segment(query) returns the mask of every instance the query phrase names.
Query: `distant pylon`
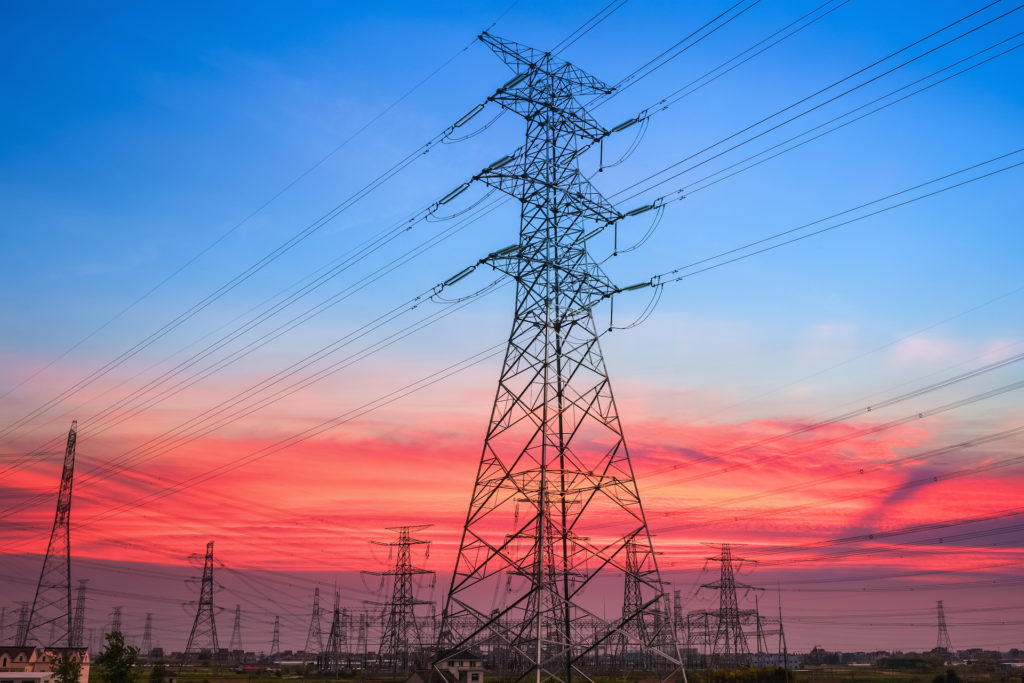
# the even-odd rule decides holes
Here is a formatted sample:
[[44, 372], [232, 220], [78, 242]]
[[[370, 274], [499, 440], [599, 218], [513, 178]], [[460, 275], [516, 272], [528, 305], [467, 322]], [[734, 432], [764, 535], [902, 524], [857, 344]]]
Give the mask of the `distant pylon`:
[[71, 647], [80, 648], [84, 646], [84, 627], [86, 596], [86, 586], [88, 579], [78, 580], [71, 641]]
[[685, 621], [683, 616], [682, 605], [681, 591], [677, 589], [672, 592], [673, 599], [672, 610], [672, 629], [676, 643], [685, 641], [685, 635], [683, 632], [685, 625]]
[[358, 623], [357, 640], [356, 647], [359, 660], [365, 669], [366, 654], [368, 650], [368, 625], [366, 613], [360, 613]]
[[314, 662], [318, 660], [323, 651], [323, 643], [321, 625], [320, 597], [319, 588], [317, 587], [314, 592], [313, 604], [311, 618], [304, 651], [304, 656], [303, 665], [309, 660], [310, 655], [314, 655]]
[[[77, 421], [73, 421], [68, 434], [55, 518], [32, 606], [28, 615], [27, 625], [17, 642], [17, 646], [38, 645], [49, 647], [70, 646], [73, 628], [72, 602], [71, 598], [70, 537], [69, 525], [77, 431]], [[44, 634], [43, 628], [52, 626], [53, 630], [48, 642], [43, 642]]]
[[15, 643], [24, 643], [26, 634], [28, 628], [29, 606], [29, 602], [22, 602], [19, 609], [19, 613], [16, 631], [16, 636]]
[[6, 606], [0, 606], [0, 643], [6, 643]]
[[229, 650], [233, 659], [238, 659], [241, 655], [239, 654], [243, 649], [240, 630], [241, 622], [241, 608], [239, 604], [236, 604], [232, 633], [229, 645]]
[[275, 615], [270, 655], [273, 660], [280, 652], [280, 617]]
[[782, 665], [785, 675], [785, 683], [789, 682], [789, 672], [788, 649], [785, 636], [783, 623], [781, 601], [781, 586], [778, 593], [779, 597], [779, 607], [778, 611], [779, 617], [779, 653], [781, 656]]
[[730, 544], [722, 544], [720, 555], [707, 559], [721, 563], [720, 579], [716, 582], [701, 585], [702, 587], [719, 591], [719, 606], [716, 617], [716, 622], [711, 654], [713, 666], [736, 667], [748, 666], [751, 659], [749, 645], [743, 630], [743, 620], [756, 615], [756, 611], [739, 610], [736, 588], [753, 589], [755, 587], [736, 583], [734, 573], [734, 562], [743, 562], [741, 558], [733, 558]]
[[382, 604], [384, 625], [380, 649], [380, 659], [391, 663], [392, 671], [405, 671], [416, 665], [416, 657], [425, 644], [421, 633], [420, 618], [415, 611], [418, 606], [431, 605], [430, 601], [417, 599], [415, 593], [415, 578], [425, 575], [433, 576], [434, 572], [413, 565], [412, 548], [416, 546], [429, 545], [429, 541], [412, 537], [411, 532], [429, 528], [425, 525], [393, 527], [388, 529], [398, 533], [398, 540], [389, 542], [372, 541], [376, 544], [394, 549], [395, 561], [393, 568], [383, 572], [367, 572], [381, 577], [392, 584], [387, 588], [390, 597]]
[[332, 620], [326, 647], [320, 658], [320, 669], [324, 671], [338, 672], [340, 668], [341, 652], [340, 646], [341, 632], [340, 603], [340, 594], [336, 588], [334, 596], [334, 603]]
[[943, 600], [937, 601], [937, 622], [938, 628], [936, 649], [942, 649], [951, 656], [955, 655], [947, 627], [944, 611]]
[[152, 613], [147, 612], [144, 627], [143, 635], [140, 647], [140, 651], [143, 657], [149, 657], [153, 649], [152, 640]]
[[[579, 167], [578, 157], [609, 133], [594, 120], [581, 100], [611, 93], [611, 87], [554, 55], [484, 33], [479, 37], [514, 74], [490, 99], [525, 120], [525, 144], [477, 174], [481, 181], [520, 202], [519, 241], [484, 258], [486, 264], [516, 280], [514, 315], [442, 620], [438, 669], [465, 653], [498, 641], [509, 654], [509, 680], [564, 681], [583, 676], [602, 644], [615, 643], [631, 624], [650, 620], [645, 639], [629, 643], [629, 649], [648, 654], [665, 676], [681, 671], [680, 654], [675, 644], [663, 649], [666, 636], [652, 627], [667, 628], [668, 620], [653, 617], [664, 608], [664, 590], [600, 344], [593, 308], [620, 290], [588, 251], [588, 240], [623, 217], [591, 184]], [[605, 578], [631, 573], [640, 585], [641, 600], [630, 609], [604, 619], [594, 611], [608, 596]], [[626, 544], [636, 544], [635, 564], [627, 568]]]
[[122, 625], [122, 606], [114, 606], [112, 611], [111, 624], [111, 632], [118, 632], [123, 634]]
[[216, 632], [214, 598], [213, 567], [213, 550], [214, 542], [210, 541], [207, 545], [201, 582], [200, 597], [198, 602], [196, 616], [187, 643], [183, 659], [183, 665], [188, 663], [192, 655], [198, 653], [204, 644], [210, 648], [212, 662], [217, 662], [219, 657], [219, 645]]
[[638, 643], [648, 642], [648, 632], [650, 624], [648, 616], [643, 609], [643, 597], [638, 573], [640, 569], [640, 560], [637, 543], [631, 539], [625, 545], [626, 564], [627, 570], [624, 574], [623, 614], [638, 615], [633, 620], [623, 623], [622, 632], [619, 638], [619, 656], [624, 662], [630, 658], [631, 650], [636, 649]]

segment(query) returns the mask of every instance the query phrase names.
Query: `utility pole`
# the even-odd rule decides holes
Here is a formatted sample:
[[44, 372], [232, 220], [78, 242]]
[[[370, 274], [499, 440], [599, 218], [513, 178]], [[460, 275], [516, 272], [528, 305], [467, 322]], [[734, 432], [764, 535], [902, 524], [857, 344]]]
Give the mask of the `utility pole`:
[[[50, 647], [70, 647], [73, 630], [73, 620], [71, 594], [70, 543], [69, 525], [77, 431], [77, 421], [73, 421], [68, 433], [55, 517], [47, 549], [32, 605], [29, 611], [25, 629], [18, 634], [17, 645], [22, 647], [35, 644]], [[43, 642], [43, 627], [52, 627], [49, 642]]]
[[142, 640], [140, 645], [141, 655], [147, 659], [150, 655], [153, 649], [152, 640], [152, 613], [147, 612], [146, 615]]
[[434, 572], [415, 566], [412, 557], [412, 549], [416, 546], [429, 546], [429, 541], [414, 538], [411, 534], [429, 527], [429, 525], [395, 527], [387, 529], [398, 533], [398, 540], [389, 542], [371, 541], [375, 544], [387, 547], [393, 551], [395, 558], [394, 566], [385, 572], [365, 572], [382, 577], [382, 581], [390, 581], [389, 599], [379, 605], [383, 607], [384, 624], [379, 655], [381, 659], [390, 660], [392, 671], [405, 671], [416, 664], [416, 652], [422, 650], [424, 644], [420, 628], [420, 621], [416, 613], [416, 607], [432, 603], [415, 597], [415, 577], [426, 575], [433, 576]]
[[182, 666], [186, 665], [192, 656], [200, 651], [200, 647], [205, 643], [211, 650], [211, 661], [215, 666], [219, 659], [219, 647], [216, 630], [214, 601], [213, 564], [213, 541], [209, 541], [207, 545], [201, 582], [200, 594], [195, 619], [186, 646]]
[[[513, 71], [513, 78], [490, 99], [526, 120], [525, 145], [483, 170], [476, 178], [520, 201], [519, 243], [491, 254], [484, 262], [517, 281], [514, 316], [447, 600], [443, 612], [437, 668], [493, 638], [509, 651], [509, 680], [571, 682], [602, 645], [612, 644], [625, 629], [630, 648], [649, 653], [666, 676], [682, 672], [680, 653], [674, 639], [649, 629], [643, 638], [626, 627], [649, 620], [663, 606], [664, 590], [599, 341], [592, 307], [618, 292], [650, 285], [616, 288], [588, 252], [586, 240], [623, 217], [586, 179], [578, 167], [577, 156], [610, 133], [593, 119], [578, 98], [610, 94], [609, 86], [555, 56], [483, 33], [479, 38]], [[639, 587], [640, 599], [612, 618], [601, 618], [591, 612], [607, 592], [601, 577], [629, 574]], [[636, 546], [631, 565], [625, 548], [631, 543]], [[493, 595], [502, 595], [500, 606], [491, 604]], [[601, 620], [595, 634], [589, 622]]]
[[271, 660], [276, 659], [280, 651], [280, 616], [275, 616], [270, 654]]

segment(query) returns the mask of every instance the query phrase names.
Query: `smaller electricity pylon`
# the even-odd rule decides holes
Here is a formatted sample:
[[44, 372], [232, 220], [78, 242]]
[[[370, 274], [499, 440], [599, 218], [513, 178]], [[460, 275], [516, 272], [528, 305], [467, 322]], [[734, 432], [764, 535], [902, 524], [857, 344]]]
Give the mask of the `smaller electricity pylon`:
[[142, 639], [140, 647], [140, 654], [145, 658], [149, 657], [153, 649], [152, 638], [152, 614], [147, 611]]
[[280, 617], [275, 615], [272, 640], [270, 655], [271, 660], [276, 658], [280, 651]]
[[936, 651], [943, 651], [952, 659], [956, 660], [956, 653], [953, 648], [947, 627], [944, 611], [943, 600], [937, 601], [937, 638]]
[[70, 646], [74, 629], [71, 598], [70, 541], [69, 525], [77, 431], [77, 421], [73, 421], [68, 433], [55, 517], [43, 565], [32, 604], [27, 616], [25, 628], [19, 631], [16, 645], [23, 647], [27, 645], [41, 645], [47, 647]]
[[377, 545], [388, 547], [395, 559], [393, 568], [383, 572], [365, 572], [381, 577], [382, 585], [390, 579], [389, 599], [382, 603], [373, 603], [382, 606], [384, 626], [381, 642], [380, 653], [381, 667], [389, 663], [392, 671], [406, 671], [417, 664], [417, 655], [422, 653], [424, 644], [419, 617], [416, 613], [416, 607], [433, 604], [429, 601], [417, 599], [415, 595], [415, 580], [417, 576], [430, 575], [432, 579], [435, 572], [415, 566], [412, 559], [413, 546], [426, 546], [426, 556], [429, 557], [429, 541], [413, 538], [411, 533], [432, 526], [427, 525], [393, 527], [387, 529], [398, 533], [398, 540], [389, 542], [372, 541]]
[[84, 626], [86, 595], [86, 587], [88, 579], [78, 581], [78, 587], [76, 595], [76, 599], [71, 638], [71, 647], [80, 648], [84, 646]]
[[311, 618], [304, 651], [303, 664], [303, 669], [309, 660], [311, 654], [313, 661], [317, 661], [323, 652], [323, 643], [321, 625], [320, 599], [319, 587], [317, 587], [314, 592], [312, 611]]
[[756, 610], [741, 610], [738, 605], [737, 589], [761, 590], [752, 586], [735, 582], [735, 563], [743, 564], [743, 558], [734, 558], [730, 544], [722, 544], [719, 555], [707, 560], [719, 562], [721, 566], [719, 581], [702, 585], [701, 588], [713, 589], [719, 592], [719, 608], [713, 615], [713, 638], [708, 632], [708, 639], [710, 647], [710, 667], [715, 668], [736, 668], [750, 665], [752, 657], [744, 630], [744, 623], [758, 618]]
[[326, 647], [320, 658], [319, 670], [332, 672], [336, 674], [340, 671], [344, 634], [342, 628], [342, 623], [340, 603], [340, 593], [336, 588], [334, 596], [334, 603], [332, 620]]
[[219, 646], [216, 629], [215, 618], [213, 570], [213, 550], [214, 542], [210, 541], [207, 545], [201, 582], [200, 594], [195, 619], [187, 643], [183, 659], [182, 666], [187, 665], [192, 657], [200, 652], [203, 645], [209, 648], [211, 664], [217, 665], [219, 658]]
[[237, 603], [234, 618], [232, 634], [229, 644], [229, 648], [230, 656], [235, 663], [241, 662], [244, 656], [240, 630], [241, 620], [241, 607]]

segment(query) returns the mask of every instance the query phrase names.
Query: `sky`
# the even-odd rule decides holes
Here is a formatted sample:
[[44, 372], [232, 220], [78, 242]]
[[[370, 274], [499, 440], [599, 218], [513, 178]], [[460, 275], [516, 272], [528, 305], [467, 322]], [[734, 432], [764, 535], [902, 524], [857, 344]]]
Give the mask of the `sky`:
[[[606, 6], [597, 2], [540, 3], [234, 3], [169, 5], [8, 3], [0, 27], [0, 232], [0, 603], [9, 616], [30, 595], [50, 531], [67, 427], [80, 422], [72, 519], [75, 579], [92, 579], [90, 625], [101, 630], [114, 603], [137, 632], [145, 611], [160, 610], [158, 636], [169, 650], [183, 647], [195, 554], [214, 538], [230, 605], [244, 604], [249, 633], [262, 633], [281, 614], [283, 647], [302, 647], [313, 585], [342, 585], [344, 605], [364, 610], [377, 585], [358, 572], [384, 569], [389, 559], [368, 541], [389, 539], [388, 526], [425, 523], [437, 585], [422, 587], [440, 601], [456, 553], [512, 313], [513, 288], [482, 267], [432, 300], [431, 288], [518, 238], [518, 211], [476, 184], [424, 221], [405, 222], [523, 142], [524, 122], [490, 104], [461, 127], [449, 129], [513, 75], [475, 38], [482, 30], [539, 49], [553, 49]], [[578, 160], [585, 175], [622, 212], [656, 201], [665, 208], [632, 217], [587, 244], [612, 281], [623, 287], [663, 274], [663, 287], [624, 292], [595, 310], [604, 354], [662, 571], [695, 611], [712, 605], [716, 545], [732, 543], [743, 558], [744, 603], [781, 601], [791, 649], [930, 649], [935, 643], [934, 601], [944, 600], [954, 646], [1022, 647], [1020, 488], [1024, 479], [1020, 357], [1024, 352], [1024, 283], [1020, 275], [1024, 98], [1024, 12], [1007, 2], [746, 1], [699, 43], [687, 37], [732, 5], [629, 0], [563, 49], [560, 56], [618, 89], [590, 112], [608, 130], [645, 112], [650, 118], [613, 135]]]

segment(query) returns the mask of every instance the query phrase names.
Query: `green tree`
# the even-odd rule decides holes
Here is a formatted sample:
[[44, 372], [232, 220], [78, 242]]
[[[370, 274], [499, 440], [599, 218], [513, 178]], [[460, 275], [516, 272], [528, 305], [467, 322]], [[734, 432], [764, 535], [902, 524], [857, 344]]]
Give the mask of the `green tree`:
[[68, 653], [63, 653], [53, 658], [51, 665], [51, 670], [54, 676], [56, 683], [78, 683], [82, 667], [81, 662]]
[[126, 645], [123, 634], [116, 631], [106, 634], [106, 647], [96, 660], [100, 682], [105, 683], [134, 683], [134, 666], [139, 652], [138, 648]]

